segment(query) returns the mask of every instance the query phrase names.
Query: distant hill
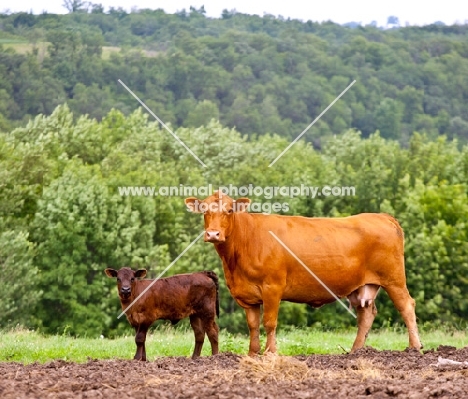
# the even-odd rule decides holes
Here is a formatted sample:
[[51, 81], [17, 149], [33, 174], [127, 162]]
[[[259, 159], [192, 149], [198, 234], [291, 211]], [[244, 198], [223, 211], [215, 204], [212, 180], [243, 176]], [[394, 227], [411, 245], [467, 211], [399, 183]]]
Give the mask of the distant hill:
[[219, 19], [205, 17], [203, 8], [167, 15], [163, 10], [138, 10], [128, 13], [120, 9], [112, 9], [107, 13], [96, 7], [89, 12], [78, 11], [65, 15], [0, 14], [0, 130], [7, 131], [40, 113], [50, 114], [57, 105], [67, 102], [76, 116], [84, 114], [100, 119], [114, 107], [129, 115], [139, 104], [118, 82], [119, 78], [163, 120], [173, 126], [199, 126], [214, 118], [250, 136], [277, 133], [288, 138], [295, 137], [327, 107], [354, 79], [358, 82], [306, 133], [306, 139], [320, 147], [322, 139], [352, 128], [360, 130], [365, 138], [378, 129], [383, 137], [399, 140], [405, 146], [414, 131], [423, 132], [432, 138], [443, 135], [468, 143], [468, 25], [446, 26], [439, 22], [423, 27], [403, 27], [387, 30], [352, 22], [345, 24], [304, 22], [267, 15], [261, 17], [226, 11]]

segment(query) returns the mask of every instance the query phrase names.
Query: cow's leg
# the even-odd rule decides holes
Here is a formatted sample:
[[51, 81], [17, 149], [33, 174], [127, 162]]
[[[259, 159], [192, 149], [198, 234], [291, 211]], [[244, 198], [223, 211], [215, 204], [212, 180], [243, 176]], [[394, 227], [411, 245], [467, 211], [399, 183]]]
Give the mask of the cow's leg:
[[200, 356], [204, 341], [205, 335], [205, 330], [203, 326], [202, 321], [198, 315], [191, 315], [190, 318], [190, 323], [194, 332], [195, 340], [195, 346], [194, 351], [192, 355], [192, 359], [194, 359]]
[[254, 305], [245, 309], [246, 317], [250, 335], [249, 356], [256, 356], [260, 351], [260, 305]]
[[135, 339], [135, 341], [137, 348], [134, 358], [136, 360], [146, 361], [146, 353], [145, 346], [146, 336], [148, 328], [149, 327], [145, 325], [141, 325], [137, 327], [135, 327], [136, 334]]
[[356, 308], [357, 313], [358, 331], [355, 341], [351, 350], [352, 352], [364, 346], [367, 336], [377, 313], [377, 310], [375, 304], [375, 300], [380, 289], [380, 286], [373, 284], [367, 284], [360, 287], [354, 291], [347, 297], [352, 307]]
[[422, 347], [419, 336], [418, 331], [416, 320], [415, 309], [415, 301], [410, 295], [406, 287], [384, 287], [390, 298], [401, 315], [408, 329], [409, 337], [409, 344], [410, 348], [422, 349]]
[[219, 351], [218, 346], [218, 341], [219, 329], [215, 321], [214, 316], [212, 317], [207, 317], [207, 318], [203, 320], [203, 323], [204, 329], [207, 335], [211, 345], [212, 355], [216, 355]]
[[281, 299], [279, 295], [270, 291], [263, 294], [264, 299], [263, 306], [263, 323], [266, 331], [267, 339], [265, 348], [265, 352], [276, 353], [276, 329], [280, 303]]
[[358, 327], [358, 332], [351, 351], [352, 352], [364, 346], [368, 333], [371, 327], [377, 313], [375, 303], [371, 303], [370, 305], [362, 306], [360, 304], [356, 306]]

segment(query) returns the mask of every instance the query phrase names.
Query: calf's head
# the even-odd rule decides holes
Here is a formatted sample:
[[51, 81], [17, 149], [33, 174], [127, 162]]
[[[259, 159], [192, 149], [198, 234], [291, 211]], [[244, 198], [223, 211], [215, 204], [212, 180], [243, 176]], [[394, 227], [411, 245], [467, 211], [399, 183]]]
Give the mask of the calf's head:
[[127, 300], [130, 298], [135, 281], [135, 279], [145, 277], [147, 272], [146, 269], [140, 269], [135, 271], [128, 267], [124, 267], [117, 271], [117, 270], [110, 268], [105, 269], [106, 275], [111, 278], [117, 278], [117, 281], [119, 297], [123, 300]]
[[204, 219], [205, 234], [204, 239], [205, 242], [220, 243], [225, 242], [226, 238], [231, 234], [233, 221], [236, 213], [246, 212], [251, 200], [247, 198], [242, 198], [235, 200], [217, 190], [214, 194], [204, 200], [200, 200], [194, 197], [185, 198], [185, 203], [189, 211], [196, 213], [204, 213]]

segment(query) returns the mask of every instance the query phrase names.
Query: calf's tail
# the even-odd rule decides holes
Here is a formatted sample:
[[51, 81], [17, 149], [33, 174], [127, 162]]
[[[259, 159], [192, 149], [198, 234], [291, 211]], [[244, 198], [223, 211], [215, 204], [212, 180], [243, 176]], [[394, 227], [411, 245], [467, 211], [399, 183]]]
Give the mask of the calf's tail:
[[212, 279], [215, 284], [216, 290], [216, 314], [218, 318], [219, 316], [220, 311], [219, 294], [219, 281], [218, 277], [216, 273], [212, 271], [204, 271], [205, 274], [211, 279]]

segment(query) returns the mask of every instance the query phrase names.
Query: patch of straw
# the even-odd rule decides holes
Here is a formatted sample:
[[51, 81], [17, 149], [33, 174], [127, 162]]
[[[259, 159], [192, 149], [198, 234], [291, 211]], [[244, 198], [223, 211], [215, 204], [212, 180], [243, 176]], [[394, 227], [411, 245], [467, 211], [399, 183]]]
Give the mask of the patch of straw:
[[309, 373], [309, 369], [306, 363], [289, 356], [280, 356], [276, 354], [268, 353], [264, 355], [256, 357], [245, 357], [241, 358], [239, 366], [239, 374], [244, 377], [249, 378], [253, 378], [256, 383], [264, 382], [268, 380], [280, 381], [291, 380], [301, 381], [308, 377]]
[[[198, 375], [203, 381], [207, 385], [219, 384], [220, 380], [229, 383], [244, 383], [248, 382], [261, 383], [266, 383], [286, 381], [303, 381], [307, 379], [323, 380], [342, 379], [352, 379], [356, 378], [360, 380], [369, 379], [375, 379], [379, 380], [384, 378], [385, 368], [380, 364], [364, 358], [359, 358], [353, 361], [352, 367], [341, 370], [334, 370], [314, 368], [309, 368], [305, 361], [301, 361], [291, 356], [282, 356], [270, 353], [264, 355], [255, 357], [244, 356], [239, 359], [238, 369], [210, 369]], [[145, 386], [156, 386], [169, 383], [174, 384], [180, 383], [186, 381], [186, 376], [170, 374], [157, 375], [148, 376], [145, 381]]]

